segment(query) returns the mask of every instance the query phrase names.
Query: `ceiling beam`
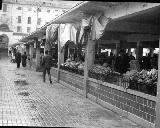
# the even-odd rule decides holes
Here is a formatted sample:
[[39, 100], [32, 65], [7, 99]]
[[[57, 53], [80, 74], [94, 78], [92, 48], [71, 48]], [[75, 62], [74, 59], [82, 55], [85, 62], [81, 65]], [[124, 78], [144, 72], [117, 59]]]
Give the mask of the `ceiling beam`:
[[147, 24], [136, 23], [126, 22], [113, 22], [109, 23], [106, 27], [106, 31], [112, 31], [123, 32], [132, 33], [147, 34], [159, 35], [160, 31], [160, 27], [155, 25]]
[[120, 20], [128, 18], [134, 16], [141, 14], [148, 13], [153, 10], [160, 7], [160, 3], [154, 3], [138, 2], [123, 2], [123, 3], [117, 6], [114, 6], [110, 8], [105, 10], [105, 12], [104, 12], [106, 17], [109, 17], [116, 21], [116, 20]]

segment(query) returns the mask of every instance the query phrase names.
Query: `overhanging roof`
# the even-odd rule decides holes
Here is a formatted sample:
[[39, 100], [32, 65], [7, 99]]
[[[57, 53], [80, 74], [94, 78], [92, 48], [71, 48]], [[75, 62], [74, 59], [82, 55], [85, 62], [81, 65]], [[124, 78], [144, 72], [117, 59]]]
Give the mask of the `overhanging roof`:
[[[30, 34], [29, 36], [25, 37], [21, 40], [19, 41], [24, 41], [24, 42], [35, 37], [39, 37], [42, 35], [40, 34], [45, 34], [47, 26], [52, 25], [50, 24], [72, 23], [79, 22], [85, 17], [89, 15], [96, 15], [96, 14], [105, 12], [107, 9], [113, 6], [116, 6], [120, 4], [124, 4], [128, 2], [106, 2], [88, 1], [83, 1], [66, 12], [54, 19], [48, 23], [41, 27], [39, 31], [36, 31]], [[157, 16], [159, 17], [160, 6], [157, 4], [156, 6], [158, 7], [154, 8], [143, 10], [143, 8], [141, 12], [134, 13], [133, 15], [131, 14], [118, 18], [118, 20], [116, 19], [118, 21], [133, 21], [134, 23], [139, 22], [144, 23], [144, 22], [148, 23], [148, 22], [152, 22], [155, 20], [151, 15], [155, 15], [153, 16], [157, 18]], [[144, 19], [142, 18], [144, 15], [145, 17]], [[139, 17], [141, 18], [142, 20], [139, 19]], [[146, 15], [151, 14], [148, 16]], [[147, 22], [147, 19], [149, 21]]]
[[45, 33], [47, 26], [51, 25], [52, 24], [71, 23], [80, 22], [83, 17], [84, 19], [84, 16], [89, 15], [95, 15], [95, 14], [104, 12], [104, 10], [105, 10], [111, 6], [116, 5], [121, 3], [119, 2], [104, 2], [88, 1], [85, 1], [81, 2], [72, 8], [61, 15], [54, 19], [48, 23], [41, 27], [39, 31], [36, 31], [32, 33], [20, 40], [20, 41], [25, 42], [29, 39], [31, 39], [35, 37], [39, 37]]

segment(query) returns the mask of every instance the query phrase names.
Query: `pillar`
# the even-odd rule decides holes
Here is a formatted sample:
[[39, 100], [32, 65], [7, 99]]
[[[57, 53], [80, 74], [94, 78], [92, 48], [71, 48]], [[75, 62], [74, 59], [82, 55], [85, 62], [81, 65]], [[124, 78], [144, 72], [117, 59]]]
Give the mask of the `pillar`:
[[160, 36], [159, 39], [159, 51], [158, 64], [158, 77], [157, 90], [156, 104], [156, 115], [155, 128], [160, 128], [160, 85], [159, 87], [160, 83]]
[[60, 38], [60, 26], [59, 24], [58, 31], [58, 42], [57, 40], [58, 44], [58, 66], [57, 77], [57, 81], [59, 84], [60, 74], [60, 69], [61, 59], [61, 55], [60, 57], [61, 53], [60, 55], [61, 51]]
[[29, 55], [29, 45], [26, 45], [26, 55]]
[[136, 54], [136, 58], [138, 61], [138, 58], [143, 56], [143, 51], [142, 42], [138, 41], [137, 43]]
[[150, 53], [152, 58], [153, 57], [154, 49], [155, 48], [150, 48]]
[[128, 48], [128, 55], [131, 55], [131, 48]]
[[32, 59], [33, 58], [33, 54], [34, 46], [33, 44], [30, 44], [30, 58]]
[[60, 64], [64, 63], [64, 57], [65, 49], [63, 49], [60, 53]]
[[35, 40], [36, 44], [36, 71], [39, 71], [40, 69], [40, 42], [38, 42], [38, 39]]
[[120, 42], [117, 42], [116, 44], [115, 55], [117, 58], [118, 54], [120, 47]]
[[86, 44], [85, 55], [85, 60], [84, 75], [84, 89], [83, 87], [84, 93], [84, 97], [87, 97], [87, 88], [88, 74], [89, 68], [94, 64], [95, 56], [95, 41], [89, 39], [87, 45]]
[[29, 53], [30, 55], [30, 68], [32, 68], [32, 63], [33, 55], [34, 45], [32, 44], [30, 44], [30, 49]]

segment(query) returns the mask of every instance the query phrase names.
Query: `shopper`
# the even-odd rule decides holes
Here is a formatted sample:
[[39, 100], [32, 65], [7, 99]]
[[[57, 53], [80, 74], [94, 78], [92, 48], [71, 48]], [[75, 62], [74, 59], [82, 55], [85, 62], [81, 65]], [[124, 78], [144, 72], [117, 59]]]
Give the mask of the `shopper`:
[[129, 57], [131, 61], [132, 60], [135, 60], [135, 58], [132, 54], [132, 52], [131, 52]]
[[27, 56], [25, 51], [24, 54], [22, 56], [22, 66], [25, 67], [26, 67], [26, 62]]
[[21, 58], [21, 53], [19, 51], [18, 49], [18, 51], [15, 55], [15, 59], [17, 64], [17, 68], [20, 68]]
[[44, 65], [43, 67], [43, 62], [44, 52], [42, 50], [40, 53], [40, 71], [43, 71]]
[[29, 53], [27, 58], [28, 60], [27, 64], [28, 63], [29, 64], [29, 68], [31, 68], [32, 63], [31, 62], [31, 57]]
[[125, 56], [125, 52], [122, 48], [119, 52], [120, 56], [117, 57], [115, 63], [115, 70], [120, 73], [122, 73], [120, 74], [126, 73], [126, 72], [130, 66], [129, 65], [129, 59], [127, 58], [129, 58], [126, 54]]
[[43, 82], [45, 82], [46, 71], [47, 71], [50, 83], [52, 83], [50, 71], [51, 66], [52, 62], [52, 58], [51, 55], [48, 54], [48, 51], [45, 51], [45, 56], [43, 58], [43, 62], [42, 63], [44, 67], [43, 72]]

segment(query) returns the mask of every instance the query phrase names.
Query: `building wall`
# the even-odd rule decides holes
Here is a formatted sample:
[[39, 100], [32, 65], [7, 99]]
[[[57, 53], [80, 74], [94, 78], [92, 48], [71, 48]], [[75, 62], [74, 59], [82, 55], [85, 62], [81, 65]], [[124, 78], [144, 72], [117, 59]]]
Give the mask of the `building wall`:
[[[42, 6], [31, 5], [25, 4], [13, 3], [15, 2], [9, 1], [11, 2], [6, 2], [2, 3], [2, 10], [0, 10], [0, 16], [1, 14], [0, 20], [0, 24], [6, 24], [8, 25], [10, 30], [14, 32], [12, 33], [19, 33], [28, 34], [36, 30], [36, 27], [39, 28], [46, 24], [46, 23], [50, 21], [59, 15], [63, 13], [66, 9], [61, 8], [47, 7], [42, 5]], [[12, 43], [17, 43], [17, 35], [13, 35], [13, 39], [14, 38]], [[21, 26], [23, 31], [17, 32], [17, 26]], [[7, 5], [7, 11], [5, 12], [3, 12], [3, 8], [6, 3]], [[39, 25], [37, 25], [37, 19], [40, 18], [41, 18], [41, 24]], [[21, 23], [18, 23], [18, 16], [21, 16]], [[28, 17], [31, 17], [31, 24], [28, 24]], [[37, 8], [40, 8], [41, 10], [41, 12], [37, 12]], [[27, 27], [30, 27], [30, 32], [27, 32]], [[18, 10], [19, 7], [21, 7], [21, 10]], [[22, 35], [18, 35], [21, 37], [22, 37]], [[46, 11], [49, 10], [50, 10], [50, 12]]]

